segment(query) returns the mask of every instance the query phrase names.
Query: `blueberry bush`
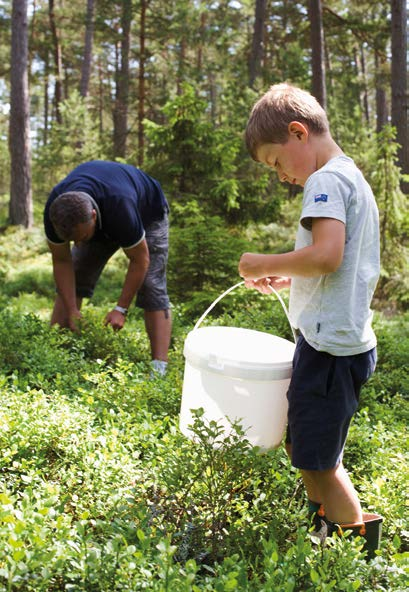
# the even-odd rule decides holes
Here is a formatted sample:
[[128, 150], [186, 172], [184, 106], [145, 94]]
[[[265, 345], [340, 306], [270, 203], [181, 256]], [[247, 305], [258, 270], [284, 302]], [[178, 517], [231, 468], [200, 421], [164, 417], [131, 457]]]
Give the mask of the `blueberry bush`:
[[[0, 320], [0, 590], [7, 592], [102, 592], [151, 590], [155, 592], [242, 591], [256, 592], [369, 591], [402, 592], [408, 588], [409, 537], [407, 523], [408, 501], [408, 378], [409, 340], [407, 312], [388, 318], [378, 310], [374, 324], [379, 338], [379, 364], [375, 375], [363, 389], [360, 408], [352, 424], [344, 460], [367, 511], [378, 511], [385, 518], [381, 548], [374, 559], [367, 561], [359, 538], [329, 539], [325, 547], [317, 547], [308, 531], [306, 499], [298, 471], [292, 467], [282, 447], [262, 454], [241, 437], [240, 425], [218, 449], [212, 445], [221, 428], [205, 421], [199, 409], [194, 420], [195, 441], [188, 440], [179, 432], [178, 419], [184, 372], [183, 342], [192, 325], [192, 307], [180, 301], [173, 306], [174, 327], [168, 374], [163, 378], [150, 376], [149, 349], [140, 312], [131, 310], [124, 331], [116, 334], [102, 324], [106, 311], [116, 300], [116, 266], [102, 279], [93, 303], [85, 302], [80, 334], [50, 328], [48, 322], [54, 292], [50, 262], [39, 234], [34, 231], [24, 243], [19, 238], [19, 229], [0, 236], [0, 250], [7, 254], [0, 264], [2, 314]], [[259, 328], [291, 339], [284, 314], [273, 298], [258, 296], [239, 289], [205, 322]]]

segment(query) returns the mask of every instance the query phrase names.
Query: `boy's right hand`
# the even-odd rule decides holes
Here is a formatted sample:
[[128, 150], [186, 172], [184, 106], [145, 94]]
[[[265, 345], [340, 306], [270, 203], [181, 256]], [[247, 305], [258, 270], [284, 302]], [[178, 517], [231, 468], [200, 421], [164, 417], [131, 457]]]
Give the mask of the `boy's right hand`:
[[257, 290], [263, 294], [271, 294], [272, 292], [271, 288], [274, 288], [275, 290], [279, 290], [290, 287], [291, 282], [291, 278], [286, 277], [274, 276], [263, 278], [256, 280], [245, 280], [245, 288], [252, 288]]

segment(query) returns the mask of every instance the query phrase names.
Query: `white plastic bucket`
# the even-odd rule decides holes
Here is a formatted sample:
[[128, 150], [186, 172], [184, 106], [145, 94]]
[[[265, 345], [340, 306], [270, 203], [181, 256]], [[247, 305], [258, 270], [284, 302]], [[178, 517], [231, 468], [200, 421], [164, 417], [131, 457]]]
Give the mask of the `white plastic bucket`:
[[270, 334], [248, 329], [219, 326], [197, 328], [204, 317], [219, 299], [237, 286], [234, 286], [213, 303], [186, 338], [184, 347], [185, 365], [180, 417], [180, 428], [183, 434], [191, 438], [194, 436], [191, 429], [194, 420], [191, 409], [204, 408], [203, 420], [207, 423], [214, 420], [224, 429], [224, 435], [229, 435], [232, 422], [239, 422], [244, 430], [246, 439], [253, 445], [265, 450], [277, 447], [281, 442], [284, 434], [287, 418], [287, 401], [286, 394], [291, 376], [293, 355], [295, 344], [287, 340]]

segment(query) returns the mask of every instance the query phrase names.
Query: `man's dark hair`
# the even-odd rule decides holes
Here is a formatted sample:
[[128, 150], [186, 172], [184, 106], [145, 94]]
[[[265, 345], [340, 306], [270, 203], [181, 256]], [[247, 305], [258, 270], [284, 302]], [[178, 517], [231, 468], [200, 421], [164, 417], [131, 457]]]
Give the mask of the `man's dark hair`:
[[90, 222], [92, 219], [92, 214], [94, 206], [90, 196], [86, 193], [82, 192], [66, 192], [58, 196], [52, 203], [50, 207], [49, 214], [51, 222], [56, 232], [61, 239], [67, 241], [72, 240], [74, 231], [78, 224]]

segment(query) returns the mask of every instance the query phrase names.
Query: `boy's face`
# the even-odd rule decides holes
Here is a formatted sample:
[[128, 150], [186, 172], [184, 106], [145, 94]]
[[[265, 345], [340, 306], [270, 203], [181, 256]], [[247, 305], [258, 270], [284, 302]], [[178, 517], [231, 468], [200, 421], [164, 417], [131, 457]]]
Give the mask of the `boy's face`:
[[257, 160], [276, 171], [281, 182], [286, 182], [303, 186], [310, 175], [317, 170], [315, 154], [309, 141], [309, 133], [305, 126], [297, 122], [293, 122], [289, 124], [289, 136], [286, 144], [270, 143], [261, 145], [257, 152]]

